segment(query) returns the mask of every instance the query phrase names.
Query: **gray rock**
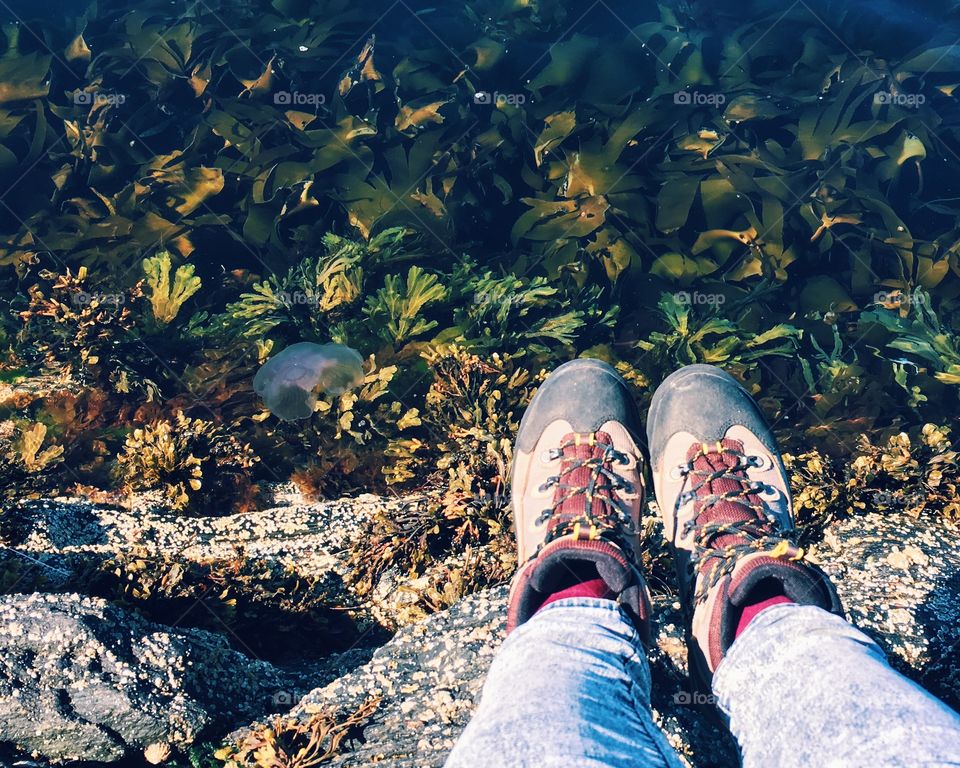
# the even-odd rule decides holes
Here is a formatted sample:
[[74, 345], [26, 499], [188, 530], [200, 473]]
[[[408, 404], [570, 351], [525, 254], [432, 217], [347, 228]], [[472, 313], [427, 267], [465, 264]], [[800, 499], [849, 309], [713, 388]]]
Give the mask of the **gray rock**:
[[356, 745], [355, 750], [332, 761], [331, 766], [366, 765], [378, 761], [396, 768], [441, 766], [455, 739], [468, 721], [477, 702], [486, 672], [504, 636], [506, 588], [502, 587], [470, 596], [450, 609], [402, 629], [374, 654], [370, 662], [331, 683], [308, 694], [290, 714], [301, 718], [318, 709], [353, 710], [370, 697], [381, 697], [381, 704], [364, 733], [364, 743]]
[[207, 726], [228, 726], [262, 711], [273, 692], [284, 684], [281, 675], [269, 664], [251, 660], [230, 648], [222, 637], [200, 630], [176, 631], [150, 623], [100, 599], [71, 594], [7, 595], [0, 599], [0, 741], [11, 742], [52, 762], [82, 759], [108, 762], [118, 760], [130, 749], [141, 749], [157, 741], [180, 747], [190, 745]]
[[[330, 764], [341, 768], [379, 763], [404, 768], [439, 768], [477, 705], [486, 672], [503, 639], [506, 588], [470, 595], [451, 609], [401, 629], [371, 657], [364, 646], [308, 665], [310, 669], [280, 670], [231, 650], [223, 636], [197, 630], [175, 630], [153, 625], [102, 601], [70, 595], [0, 597], [0, 737], [52, 759], [116, 760], [128, 750], [159, 741], [183, 747], [204, 731], [210, 738], [278, 711], [302, 718], [320, 709], [348, 713], [373, 696], [382, 701], [360, 738]], [[834, 578], [850, 617], [888, 652], [894, 665], [957, 708], [960, 702], [960, 529], [940, 517], [911, 518], [899, 511], [861, 515], [833, 525], [811, 554]], [[67, 569], [60, 573], [68, 586], [76, 563], [145, 547], [152, 552], [178, 552], [187, 559], [225, 558], [240, 542], [248, 554], [287, 566], [307, 578], [346, 573], [348, 548], [362, 533], [362, 525], [381, 505], [407, 502], [373, 497], [309, 504], [291, 494], [274, 499], [275, 509], [247, 515], [182, 520], [147, 508], [134, 513], [63, 500], [37, 502], [8, 539], [19, 555]], [[668, 583], [655, 600], [656, 642], [648, 654], [652, 665], [654, 717], [674, 746], [694, 768], [737, 766], [737, 748], [711, 710], [685, 704], [686, 676], [682, 618]], [[379, 605], [360, 606], [388, 624], [402, 579], [391, 571], [375, 592]]]
[[954, 708], [960, 709], [960, 527], [941, 516], [927, 513], [916, 519], [903, 512], [875, 512], [845, 521], [831, 528], [815, 554], [836, 583], [848, 617], [883, 647], [895, 667], [927, 688]]
[[334, 501], [308, 503], [295, 493], [279, 494], [274, 490], [274, 507], [254, 512], [216, 517], [184, 517], [148, 504], [140, 497], [131, 498], [132, 509], [97, 505], [75, 498], [42, 499], [23, 503], [3, 516], [0, 527], [5, 543], [32, 556], [60, 564], [68, 554], [72, 563], [86, 556], [90, 561], [135, 551], [147, 554], [165, 553], [196, 561], [236, 557], [237, 546], [242, 546], [248, 558], [260, 558], [293, 568], [304, 577], [320, 577], [342, 566], [342, 555], [359, 536], [366, 522], [377, 509], [404, 502], [368, 495]]
[[[399, 631], [367, 664], [308, 694], [289, 714], [301, 718], [321, 709], [343, 712], [352, 711], [370, 697], [381, 697], [381, 705], [352, 749], [329, 764], [343, 768], [380, 762], [401, 768], [439, 768], [471, 715], [482, 690], [484, 676], [503, 638], [506, 603], [505, 587], [474, 594], [450, 609]], [[894, 665], [955, 707], [960, 701], [960, 530], [940, 518], [914, 519], [902, 514], [879, 513], [855, 517], [833, 526], [813, 555], [833, 576], [851, 619], [881, 644]], [[656, 644], [648, 652], [652, 670], [654, 718], [673, 745], [693, 767], [733, 768], [739, 764], [736, 746], [711, 709], [685, 704], [686, 664], [681, 615], [674, 596], [667, 594], [655, 598]]]

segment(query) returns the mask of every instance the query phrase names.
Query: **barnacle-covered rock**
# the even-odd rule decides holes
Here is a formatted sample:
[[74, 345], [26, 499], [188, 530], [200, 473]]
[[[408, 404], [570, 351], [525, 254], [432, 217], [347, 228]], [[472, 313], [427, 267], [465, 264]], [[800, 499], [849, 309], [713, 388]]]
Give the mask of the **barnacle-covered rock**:
[[114, 762], [133, 750], [142, 750], [160, 742], [183, 748], [191, 744], [206, 727], [233, 723], [263, 709], [283, 676], [269, 664], [249, 659], [231, 648], [223, 637], [199, 630], [175, 630], [152, 624], [101, 599], [72, 594], [17, 594], [0, 597], [0, 653], [6, 661], [0, 669], [0, 739], [56, 763], [74, 760]]
[[[464, 597], [449, 608], [401, 629], [369, 662], [303, 697], [287, 716], [302, 721], [315, 712], [351, 711], [373, 696], [380, 698], [376, 716], [363, 730], [363, 738], [329, 764], [346, 768], [384, 761], [399, 768], [439, 768], [474, 710], [482, 689], [485, 674], [504, 636], [507, 589], [501, 586]], [[915, 518], [901, 511], [890, 514], [872, 513], [830, 523], [823, 543], [811, 555], [832, 574], [850, 618], [881, 644], [895, 666], [955, 707], [960, 701], [960, 614], [960, 530], [953, 523], [936, 524], [928, 517]], [[728, 733], [680, 694], [688, 690], [683, 623], [680, 606], [673, 595], [659, 595], [654, 598], [655, 644], [649, 652], [653, 678], [653, 716], [675, 746], [695, 768], [738, 766], [738, 753]]]

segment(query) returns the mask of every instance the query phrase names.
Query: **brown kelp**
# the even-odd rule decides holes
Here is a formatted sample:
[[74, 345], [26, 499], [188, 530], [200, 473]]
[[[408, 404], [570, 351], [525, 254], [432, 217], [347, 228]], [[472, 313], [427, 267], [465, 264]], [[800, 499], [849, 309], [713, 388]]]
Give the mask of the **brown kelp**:
[[[0, 293], [1, 297], [0, 450], [6, 492], [150, 488], [184, 512], [223, 513], [254, 504], [256, 482], [293, 479], [315, 496], [399, 486], [429, 497], [418, 514], [381, 523], [363, 542], [381, 568], [396, 567], [419, 577], [438, 564], [490, 582], [505, 568], [444, 560], [466, 546], [501, 549], [511, 437], [523, 408], [549, 368], [582, 353], [608, 360], [626, 376], [642, 406], [656, 382], [679, 365], [704, 361], [726, 367], [755, 393], [791, 449], [809, 536], [834, 514], [852, 514], [873, 497], [849, 488], [854, 477], [874, 491], [900, 481], [929, 499], [907, 505], [955, 514], [954, 457], [946, 430], [957, 405], [960, 200], [954, 187], [960, 166], [957, 49], [932, 29], [921, 46], [881, 25], [864, 29], [851, 14], [815, 14], [813, 5], [649, 4], [603, 3], [587, 19], [570, 0], [473, 0], [442, 6], [314, 0], [103, 2], [83, 12], [4, 26], [0, 57]], [[301, 343], [348, 346], [359, 353], [353, 386], [304, 396], [296, 423], [275, 418], [252, 389], [255, 371], [282, 350]], [[451, 599], [434, 581], [426, 606]], [[897, 451], [922, 457], [896, 463]]]

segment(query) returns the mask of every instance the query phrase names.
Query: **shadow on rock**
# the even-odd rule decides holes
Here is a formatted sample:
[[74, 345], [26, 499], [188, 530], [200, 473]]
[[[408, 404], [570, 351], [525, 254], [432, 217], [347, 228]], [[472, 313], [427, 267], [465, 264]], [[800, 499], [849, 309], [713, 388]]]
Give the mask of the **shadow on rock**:
[[921, 625], [929, 643], [927, 653], [928, 660], [919, 677], [919, 682], [935, 695], [956, 710], [960, 711], [960, 570], [939, 581], [916, 612], [917, 621]]
[[290, 685], [289, 676], [266, 662], [251, 660], [230, 647], [222, 637], [200, 630], [164, 628], [100, 599], [73, 594], [7, 595], [0, 599], [0, 655], [5, 660], [0, 670], [0, 741], [10, 742], [54, 762], [76, 760], [112, 762], [157, 742], [184, 749], [207, 732], [220, 732], [264, 711], [264, 704], [278, 690]]

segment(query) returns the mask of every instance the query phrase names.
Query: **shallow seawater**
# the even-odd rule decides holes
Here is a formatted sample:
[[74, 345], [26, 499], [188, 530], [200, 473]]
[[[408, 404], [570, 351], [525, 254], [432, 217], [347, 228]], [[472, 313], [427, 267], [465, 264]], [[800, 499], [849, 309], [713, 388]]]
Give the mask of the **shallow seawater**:
[[[642, 406], [656, 382], [680, 364], [709, 361], [724, 365], [767, 397], [771, 417], [815, 430], [840, 422], [847, 435], [948, 413], [960, 354], [939, 336], [953, 333], [960, 280], [960, 14], [956, 3], [851, 0], [747, 1], [404, 0], [98, 0], [13, 0], [0, 5], [0, 340], [9, 354], [0, 378], [65, 374], [103, 408], [83, 415], [41, 398], [8, 409], [10, 447], [40, 441], [37, 456], [63, 460], [79, 477], [57, 479], [97, 487], [112, 484], [130, 431], [175, 422], [179, 410], [225, 430], [265, 460], [243, 476], [282, 481], [308, 468], [337, 488], [411, 482], [449, 464], [431, 446], [462, 456], [471, 451], [432, 433], [484, 434], [503, 444], [541, 372], [584, 353], [609, 361], [633, 376]], [[344, 372], [329, 394], [359, 382], [358, 358], [375, 384], [345, 413], [315, 409], [330, 370]], [[354, 349], [357, 359], [278, 365], [303, 344]], [[884, 396], [864, 414], [857, 398], [868, 390]], [[193, 477], [172, 487], [208, 486]]]

